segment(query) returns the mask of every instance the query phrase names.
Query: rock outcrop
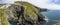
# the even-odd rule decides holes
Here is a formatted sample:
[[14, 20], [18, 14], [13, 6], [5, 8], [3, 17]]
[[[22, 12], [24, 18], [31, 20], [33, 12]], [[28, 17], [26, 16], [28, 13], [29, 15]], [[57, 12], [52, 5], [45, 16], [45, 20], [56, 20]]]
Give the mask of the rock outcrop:
[[[38, 8], [31, 4], [27, 2], [23, 2], [22, 0], [22, 2], [18, 1], [16, 3], [15, 1], [15, 5], [14, 3], [12, 7], [15, 9], [15, 10], [17, 14], [16, 14], [18, 18], [19, 25], [36, 25], [40, 24], [40, 22], [46, 21], [44, 19], [45, 17], [40, 13], [39, 8]], [[19, 5], [20, 5], [20, 6], [19, 7]], [[11, 7], [10, 6], [10, 8], [11, 8]]]
[[[43, 10], [44, 9], [41, 10], [41, 8], [39, 8], [27, 2], [25, 2], [21, 1], [23, 2], [17, 1], [15, 3], [10, 5], [9, 7], [4, 10], [5, 15], [8, 16], [7, 21], [11, 22], [9, 23], [14, 22], [18, 25], [39, 25], [43, 22], [45, 22], [44, 18], [45, 20], [45, 17], [40, 13], [40, 9], [41, 11], [47, 11], [45, 9]], [[1, 13], [0, 12], [0, 14], [1, 14]]]
[[60, 25], [60, 22], [56, 23], [52, 25]]
[[6, 14], [5, 13], [5, 5], [1, 4], [0, 5], [0, 25], [10, 25], [10, 24], [7, 19], [8, 19]]

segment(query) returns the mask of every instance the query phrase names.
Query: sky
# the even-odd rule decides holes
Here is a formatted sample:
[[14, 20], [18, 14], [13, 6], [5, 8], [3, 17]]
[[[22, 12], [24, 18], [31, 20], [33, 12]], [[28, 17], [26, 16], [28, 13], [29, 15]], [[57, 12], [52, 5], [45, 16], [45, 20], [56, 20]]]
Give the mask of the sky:
[[6, 0], [0, 0], [0, 2], [7, 3], [14, 3], [14, 1], [25, 1], [30, 3], [38, 7], [42, 8], [46, 8], [52, 10], [60, 10], [60, 0], [8, 0], [10, 1]]

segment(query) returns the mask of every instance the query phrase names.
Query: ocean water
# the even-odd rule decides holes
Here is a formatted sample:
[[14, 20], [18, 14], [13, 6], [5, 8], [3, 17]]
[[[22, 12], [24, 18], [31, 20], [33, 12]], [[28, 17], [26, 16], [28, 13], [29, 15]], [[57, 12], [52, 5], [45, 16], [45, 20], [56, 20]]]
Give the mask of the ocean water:
[[42, 13], [46, 18], [47, 22], [43, 25], [53, 25], [55, 23], [60, 22], [60, 10], [50, 10], [46, 12], [42, 12]]

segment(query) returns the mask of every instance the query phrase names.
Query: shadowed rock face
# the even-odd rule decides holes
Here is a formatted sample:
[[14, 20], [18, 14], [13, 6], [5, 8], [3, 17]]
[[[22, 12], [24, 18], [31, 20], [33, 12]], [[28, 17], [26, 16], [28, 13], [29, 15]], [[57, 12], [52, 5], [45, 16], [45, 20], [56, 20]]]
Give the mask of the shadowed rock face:
[[[40, 10], [33, 5], [31, 4], [26, 2], [15, 2], [15, 4], [12, 6], [14, 10], [11, 10], [16, 13], [17, 18], [18, 17], [18, 21], [20, 25], [26, 24], [25, 25], [29, 25], [30, 24], [30, 25], [38, 25], [39, 23], [46, 20], [44, 20], [44, 16], [39, 11]], [[22, 6], [20, 6], [21, 4]], [[16, 10], [14, 11], [14, 10]], [[16, 11], [16, 12], [15, 11]]]
[[17, 1], [17, 2], [14, 3], [16, 4], [13, 4], [6, 9], [5, 12], [6, 14], [9, 18], [8, 17], [9, 21], [10, 21], [18, 23], [18, 25], [38, 25], [46, 20], [44, 20], [45, 17], [41, 14], [39, 10], [41, 10], [39, 8], [27, 2], [21, 2]]

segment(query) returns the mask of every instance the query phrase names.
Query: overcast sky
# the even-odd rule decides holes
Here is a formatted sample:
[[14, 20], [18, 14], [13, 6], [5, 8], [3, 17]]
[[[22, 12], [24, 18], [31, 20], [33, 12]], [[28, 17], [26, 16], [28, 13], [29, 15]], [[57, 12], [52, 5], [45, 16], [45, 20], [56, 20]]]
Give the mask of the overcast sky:
[[[29, 2], [39, 7], [44, 8], [50, 9], [53, 10], [60, 10], [60, 0], [18, 0], [20, 1], [24, 1]], [[12, 3], [14, 3], [14, 1], [19, 1], [17, 0], [8, 0], [10, 1], [6, 0], [0, 0], [0, 2]]]

